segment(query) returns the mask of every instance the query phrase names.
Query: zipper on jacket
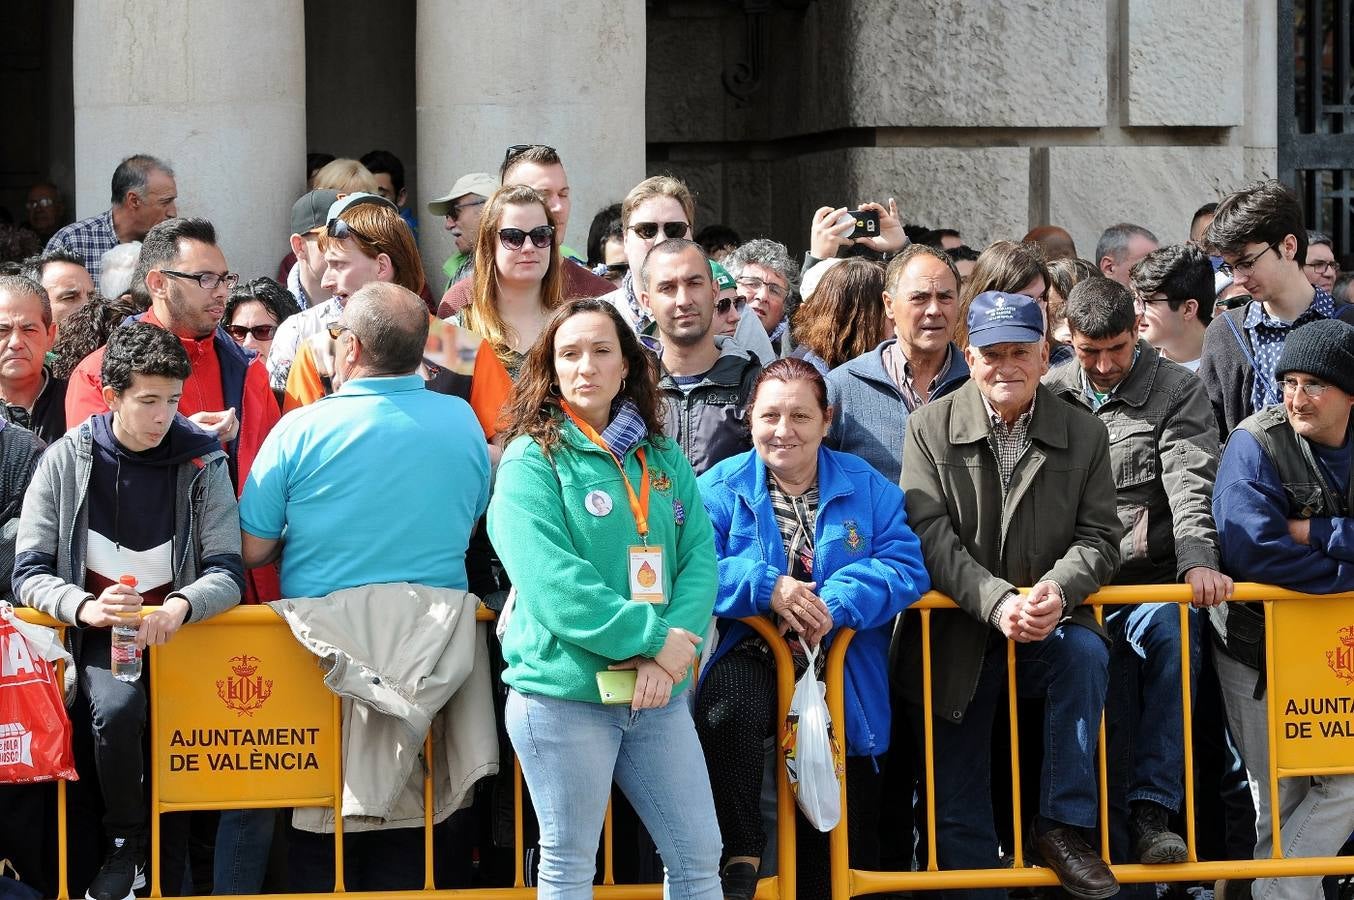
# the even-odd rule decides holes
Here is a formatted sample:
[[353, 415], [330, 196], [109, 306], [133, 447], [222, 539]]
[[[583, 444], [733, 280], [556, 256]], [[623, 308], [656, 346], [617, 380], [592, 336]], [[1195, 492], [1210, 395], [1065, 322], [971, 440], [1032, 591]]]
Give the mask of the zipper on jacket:
[[209, 462], [197, 471], [190, 481], [188, 494], [187, 527], [187, 533], [180, 557], [175, 569], [176, 589], [183, 587], [182, 571], [190, 549], [193, 545], [195, 516], [195, 489], [199, 481], [212, 463]]

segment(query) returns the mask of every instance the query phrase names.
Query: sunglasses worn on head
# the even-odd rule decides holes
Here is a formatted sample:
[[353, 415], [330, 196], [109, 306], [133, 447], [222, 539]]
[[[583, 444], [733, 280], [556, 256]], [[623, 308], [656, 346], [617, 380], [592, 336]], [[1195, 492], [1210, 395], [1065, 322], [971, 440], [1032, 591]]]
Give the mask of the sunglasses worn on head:
[[535, 227], [528, 231], [516, 228], [504, 228], [497, 231], [500, 241], [508, 250], [520, 250], [529, 237], [535, 248], [544, 249], [551, 246], [555, 230], [553, 226], [547, 224]]
[[223, 327], [236, 341], [243, 341], [251, 334], [255, 340], [261, 341], [272, 340], [277, 327], [273, 324], [261, 324], [250, 327], [232, 324]]
[[690, 225], [685, 222], [672, 221], [663, 223], [647, 222], [634, 223], [629, 226], [629, 230], [634, 231], [637, 236], [644, 240], [651, 240], [655, 238], [661, 228], [666, 238], [673, 239], [686, 238], [690, 231]]
[[741, 313], [745, 307], [747, 302], [745, 298], [739, 297], [733, 298], [723, 297], [716, 300], [715, 307], [716, 313], [720, 315], [727, 315], [731, 307], [738, 312]]
[[340, 218], [334, 218], [327, 223], [326, 230], [329, 237], [338, 240], [344, 240], [350, 237], [355, 237], [369, 244], [377, 243], [356, 229], [352, 228], [346, 221]]
[[555, 148], [541, 144], [515, 144], [508, 147], [506, 151], [504, 161], [505, 163], [533, 148], [540, 147], [552, 153], [558, 154]]

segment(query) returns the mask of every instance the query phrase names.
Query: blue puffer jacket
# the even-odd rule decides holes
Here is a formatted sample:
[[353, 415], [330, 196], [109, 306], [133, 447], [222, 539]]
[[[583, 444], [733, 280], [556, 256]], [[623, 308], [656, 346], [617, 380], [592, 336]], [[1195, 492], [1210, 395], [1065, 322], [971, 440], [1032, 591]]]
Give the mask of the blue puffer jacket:
[[[841, 626], [858, 630], [844, 661], [847, 753], [854, 756], [876, 756], [888, 750], [890, 727], [888, 652], [894, 617], [931, 587], [918, 539], [908, 525], [902, 491], [859, 457], [820, 447], [818, 459], [819, 506], [815, 529], [814, 579], [835, 626], [824, 642], [825, 648]], [[720, 580], [714, 615], [734, 619], [771, 613], [770, 599], [776, 579], [788, 572], [787, 559], [769, 496], [766, 467], [754, 450], [721, 461], [697, 480], [714, 528]], [[724, 634], [711, 663], [752, 633], [747, 626], [735, 622]]]

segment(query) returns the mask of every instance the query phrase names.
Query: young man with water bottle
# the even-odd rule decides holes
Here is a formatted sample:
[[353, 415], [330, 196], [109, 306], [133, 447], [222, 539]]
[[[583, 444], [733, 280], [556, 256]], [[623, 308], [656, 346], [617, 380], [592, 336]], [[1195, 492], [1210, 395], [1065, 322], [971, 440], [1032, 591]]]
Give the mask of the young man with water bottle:
[[244, 585], [237, 510], [225, 454], [217, 438], [175, 413], [191, 367], [186, 352], [173, 333], [139, 322], [117, 329], [110, 338], [102, 362], [102, 389], [109, 411], [91, 416], [55, 442], [42, 457], [23, 506], [17, 539], [13, 586], [16, 599], [78, 629], [75, 645], [81, 701], [89, 703], [99, 783], [106, 809], [103, 822], [107, 846], [104, 862], [85, 895], [90, 900], [130, 900], [145, 881], [148, 814], [143, 788], [142, 738], [148, 705], [141, 663], [142, 648], [170, 640], [184, 623], [199, 621], [239, 604]]

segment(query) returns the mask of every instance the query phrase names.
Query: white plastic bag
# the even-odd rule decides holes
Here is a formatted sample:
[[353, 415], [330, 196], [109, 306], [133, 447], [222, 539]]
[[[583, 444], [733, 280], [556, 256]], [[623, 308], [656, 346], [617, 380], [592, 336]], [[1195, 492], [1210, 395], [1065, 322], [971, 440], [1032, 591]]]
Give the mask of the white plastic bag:
[[844, 776], [836, 761], [837, 741], [833, 732], [825, 697], [825, 685], [817, 680], [815, 673], [816, 657], [821, 648], [808, 648], [800, 638], [808, 659], [808, 666], [796, 685], [786, 723], [786, 736], [782, 747], [789, 780], [799, 808], [811, 824], [822, 833], [832, 830], [840, 820], [840, 778]]

